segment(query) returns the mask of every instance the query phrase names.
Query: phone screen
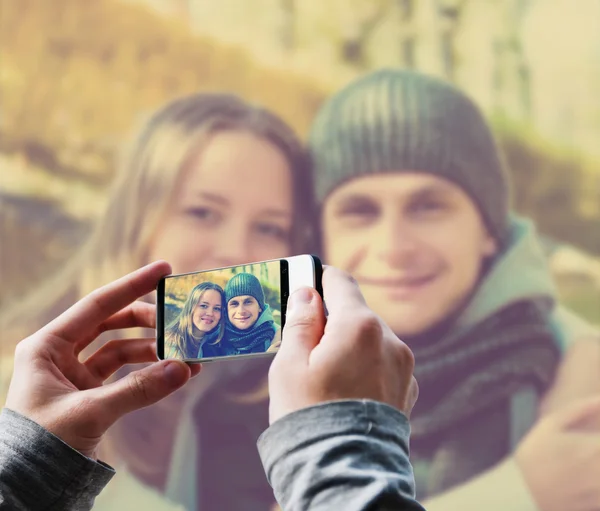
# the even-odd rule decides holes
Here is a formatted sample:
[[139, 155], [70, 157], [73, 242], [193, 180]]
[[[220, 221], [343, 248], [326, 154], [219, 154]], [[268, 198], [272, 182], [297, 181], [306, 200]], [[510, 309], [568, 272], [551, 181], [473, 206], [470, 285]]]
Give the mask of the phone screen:
[[192, 361], [208, 361], [223, 358], [264, 355], [277, 352], [285, 319], [285, 311], [289, 290], [288, 270], [290, 265], [286, 258], [219, 269], [165, 277], [159, 284], [157, 291], [157, 350], [159, 358]]

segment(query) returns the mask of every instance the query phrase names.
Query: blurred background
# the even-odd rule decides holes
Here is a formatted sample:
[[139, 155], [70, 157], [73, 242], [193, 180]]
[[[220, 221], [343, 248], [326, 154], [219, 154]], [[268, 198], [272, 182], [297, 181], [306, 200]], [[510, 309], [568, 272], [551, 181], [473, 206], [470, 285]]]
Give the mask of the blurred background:
[[194, 91], [227, 90], [270, 106], [304, 136], [316, 110], [326, 96], [366, 71], [383, 66], [411, 67], [451, 80], [477, 100], [491, 122], [506, 152], [513, 179], [515, 210], [534, 219], [541, 231], [564, 302], [589, 320], [600, 324], [600, 43], [600, 2], [596, 0], [415, 0], [161, 0], [0, 0], [0, 273], [0, 307], [21, 296], [58, 268], [86, 238], [95, 219], [101, 214], [120, 150], [133, 127], [169, 99]]
[[280, 263], [276, 261], [256, 264], [243, 265], [214, 271], [190, 274], [167, 279], [165, 283], [165, 325], [170, 324], [181, 311], [190, 293], [195, 286], [203, 282], [211, 282], [220, 286], [224, 289], [230, 279], [238, 273], [249, 273], [257, 277], [261, 284], [265, 297], [265, 301], [269, 305], [276, 324], [281, 327], [280, 265]]

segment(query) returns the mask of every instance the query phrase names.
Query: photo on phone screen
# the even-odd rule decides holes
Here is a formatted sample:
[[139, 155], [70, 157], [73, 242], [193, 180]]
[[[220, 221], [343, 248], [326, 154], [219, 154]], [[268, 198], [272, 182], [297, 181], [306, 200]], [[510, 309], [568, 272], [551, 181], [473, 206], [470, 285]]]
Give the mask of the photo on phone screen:
[[280, 345], [282, 330], [285, 324], [286, 305], [289, 294], [299, 287], [306, 286], [320, 288], [321, 264], [317, 257], [302, 255], [288, 258], [178, 275], [170, 275], [161, 279], [157, 288], [157, 351], [159, 359], [177, 359], [189, 361], [206, 361], [236, 357], [251, 357], [275, 353]]

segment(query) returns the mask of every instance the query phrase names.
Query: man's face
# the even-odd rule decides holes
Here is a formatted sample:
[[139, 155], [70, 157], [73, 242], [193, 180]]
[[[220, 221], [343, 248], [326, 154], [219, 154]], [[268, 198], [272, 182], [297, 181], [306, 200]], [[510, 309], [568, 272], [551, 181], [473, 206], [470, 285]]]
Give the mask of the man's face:
[[229, 300], [228, 305], [228, 316], [231, 323], [240, 330], [246, 330], [252, 327], [256, 322], [259, 316], [262, 311], [257, 300], [252, 296], [245, 295], [241, 296], [237, 296]]
[[496, 251], [496, 243], [489, 235], [474, 204], [462, 189], [447, 180], [420, 172], [409, 173], [403, 172], [361, 176], [340, 186], [325, 201], [322, 220], [324, 248], [327, 262], [351, 273], [357, 280], [369, 306], [387, 322], [398, 336], [413, 336], [424, 332], [441, 322], [463, 305], [477, 283], [483, 260]]

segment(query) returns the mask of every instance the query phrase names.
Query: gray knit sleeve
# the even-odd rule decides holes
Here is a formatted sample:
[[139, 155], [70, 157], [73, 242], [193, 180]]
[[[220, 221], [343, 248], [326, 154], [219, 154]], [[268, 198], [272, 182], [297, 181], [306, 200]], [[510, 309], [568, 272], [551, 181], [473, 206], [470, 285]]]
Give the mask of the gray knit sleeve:
[[372, 401], [349, 400], [326, 403], [289, 414], [275, 423], [261, 435], [258, 441], [259, 452], [269, 481], [279, 504], [284, 511], [327, 511], [341, 509], [348, 511], [368, 511], [388, 510], [425, 511], [415, 499], [415, 488], [413, 472], [409, 459], [409, 423], [405, 415], [390, 406]]
[[0, 414], [0, 510], [86, 511], [91, 509], [97, 496], [115, 474], [114, 469], [103, 462], [91, 460], [33, 421], [22, 415], [4, 407]]

